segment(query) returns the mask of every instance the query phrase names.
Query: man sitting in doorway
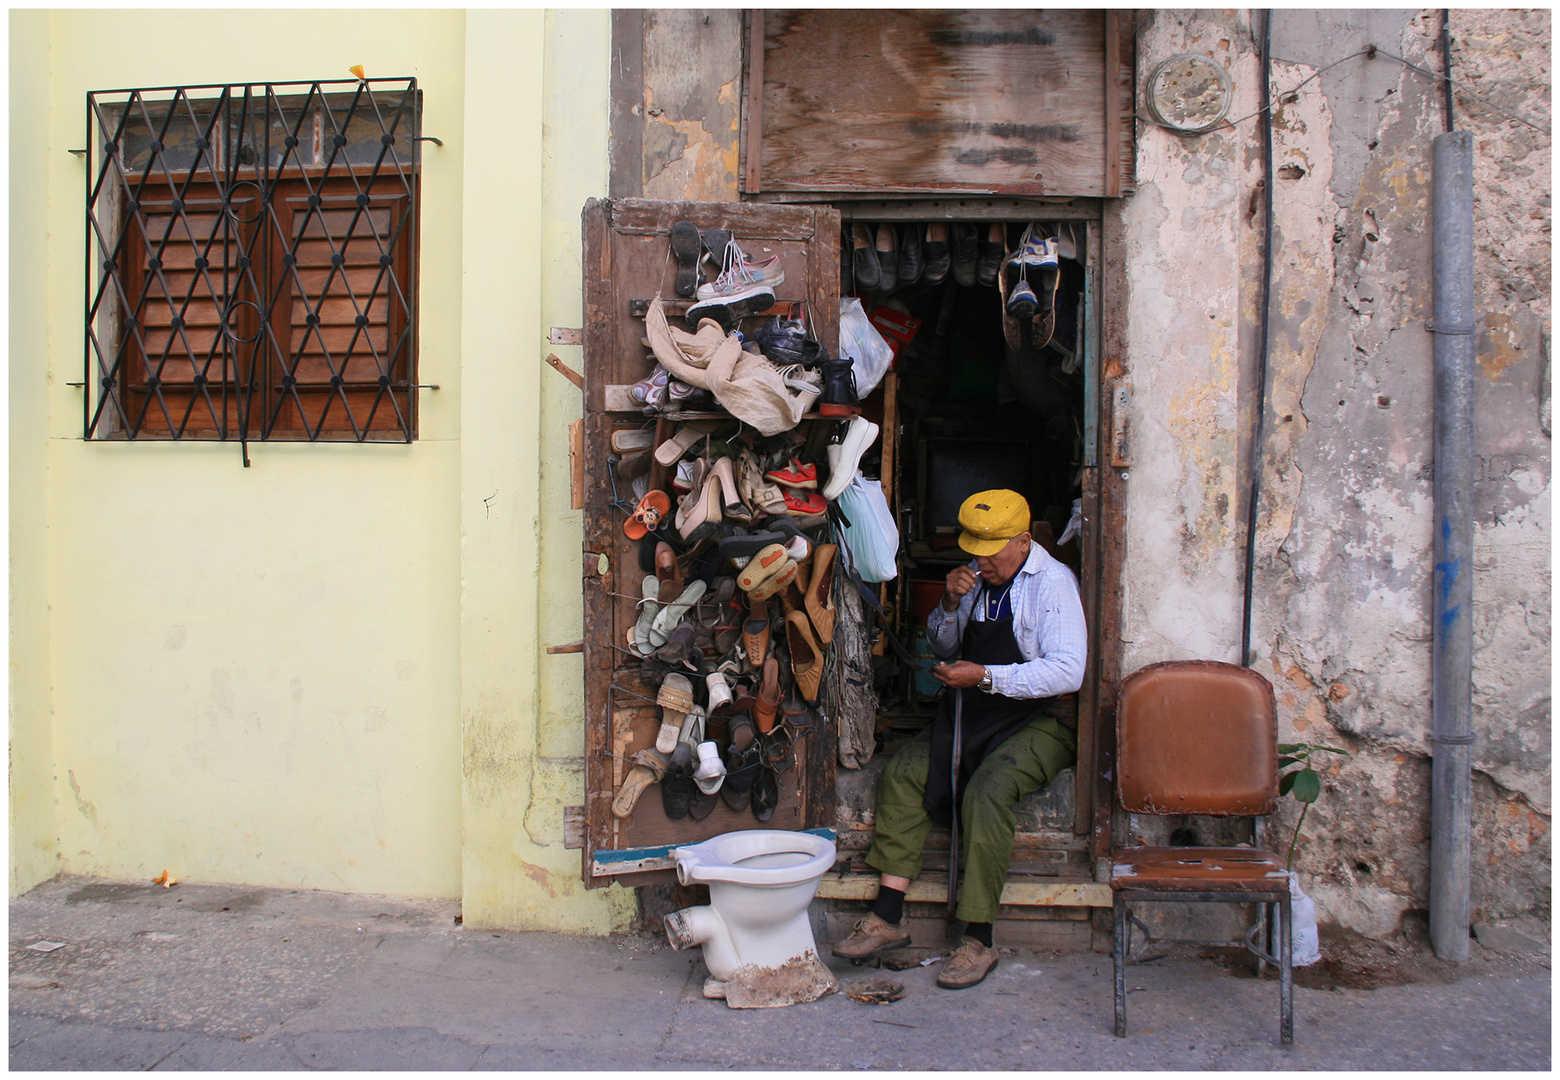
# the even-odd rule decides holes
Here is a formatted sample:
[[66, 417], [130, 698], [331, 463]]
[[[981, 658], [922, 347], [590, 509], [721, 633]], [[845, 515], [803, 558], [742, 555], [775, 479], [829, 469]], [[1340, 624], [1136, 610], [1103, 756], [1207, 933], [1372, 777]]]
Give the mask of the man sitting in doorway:
[[[979, 984], [998, 963], [992, 935], [1014, 841], [1017, 804], [1074, 762], [1076, 734], [1043, 711], [1047, 699], [1080, 689], [1087, 648], [1083, 610], [1075, 577], [1031, 538], [1029, 508], [1024, 497], [1010, 490], [989, 490], [972, 495], [959, 509], [960, 547], [976, 559], [948, 573], [945, 594], [926, 622], [933, 653], [945, 661], [931, 668], [936, 678], [949, 688], [929, 729], [896, 753], [886, 767], [877, 793], [875, 835], [865, 862], [882, 873], [874, 908], [833, 951], [836, 956], [860, 960], [911, 941], [903, 904], [908, 883], [920, 874], [924, 842], [933, 823], [950, 828], [957, 799], [963, 868], [955, 916], [967, 924], [963, 940], [942, 966], [937, 985], [954, 990]], [[955, 700], [962, 695], [958, 787], [953, 783]]]

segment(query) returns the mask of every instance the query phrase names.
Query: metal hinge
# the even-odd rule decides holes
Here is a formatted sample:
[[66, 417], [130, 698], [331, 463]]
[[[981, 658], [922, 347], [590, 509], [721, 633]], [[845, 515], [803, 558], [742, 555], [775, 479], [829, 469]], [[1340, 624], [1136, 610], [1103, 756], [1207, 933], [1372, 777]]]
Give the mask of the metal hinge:
[[563, 821], [564, 849], [584, 849], [587, 830], [586, 807], [582, 806], [565, 806], [563, 810]]
[[1110, 462], [1113, 467], [1125, 468], [1131, 465], [1130, 430], [1130, 412], [1132, 397], [1132, 385], [1129, 379], [1119, 378], [1111, 381], [1110, 398]]

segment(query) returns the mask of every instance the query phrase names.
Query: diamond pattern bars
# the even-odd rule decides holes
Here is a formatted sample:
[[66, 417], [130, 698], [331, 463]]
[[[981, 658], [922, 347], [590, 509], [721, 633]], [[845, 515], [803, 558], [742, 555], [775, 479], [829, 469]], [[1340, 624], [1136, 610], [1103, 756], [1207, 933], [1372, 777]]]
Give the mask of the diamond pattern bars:
[[347, 82], [345, 91], [329, 92], [330, 83], [235, 85], [89, 93], [89, 157], [88, 224], [89, 263], [86, 329], [85, 437], [145, 438], [409, 440], [415, 435], [415, 274], [419, 98], [414, 79]]

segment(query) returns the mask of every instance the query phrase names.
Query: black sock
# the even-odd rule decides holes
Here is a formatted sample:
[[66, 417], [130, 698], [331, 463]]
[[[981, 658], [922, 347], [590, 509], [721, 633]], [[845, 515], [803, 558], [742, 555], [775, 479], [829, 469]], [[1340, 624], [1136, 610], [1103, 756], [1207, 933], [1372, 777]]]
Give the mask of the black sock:
[[886, 922], [897, 925], [903, 920], [905, 892], [900, 890], [881, 885], [873, 905], [873, 913]]
[[975, 923], [971, 922], [966, 925], [965, 935], [973, 938], [985, 947], [990, 949], [993, 945], [993, 924], [989, 922]]

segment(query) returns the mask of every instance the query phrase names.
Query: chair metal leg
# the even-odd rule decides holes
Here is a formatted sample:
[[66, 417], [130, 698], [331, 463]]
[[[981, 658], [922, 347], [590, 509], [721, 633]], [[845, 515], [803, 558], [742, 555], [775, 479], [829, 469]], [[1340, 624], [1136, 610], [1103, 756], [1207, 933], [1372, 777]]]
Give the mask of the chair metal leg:
[[1293, 1044], [1293, 1005], [1292, 960], [1293, 933], [1291, 919], [1291, 899], [1286, 894], [1278, 905], [1278, 916], [1275, 920], [1275, 932], [1280, 935], [1280, 960], [1281, 1042], [1286, 1045]]
[[[1267, 933], [1268, 913], [1269, 905], [1261, 902], [1258, 906], [1258, 927], [1256, 936], [1259, 943], [1271, 953]], [[1261, 952], [1257, 952], [1257, 979], [1262, 979], [1265, 973], [1266, 959]]]
[[1129, 928], [1126, 903], [1121, 892], [1116, 891], [1113, 898], [1114, 932], [1114, 986], [1115, 1008], [1115, 1036], [1124, 1038], [1127, 1033], [1125, 971], [1126, 950]]

